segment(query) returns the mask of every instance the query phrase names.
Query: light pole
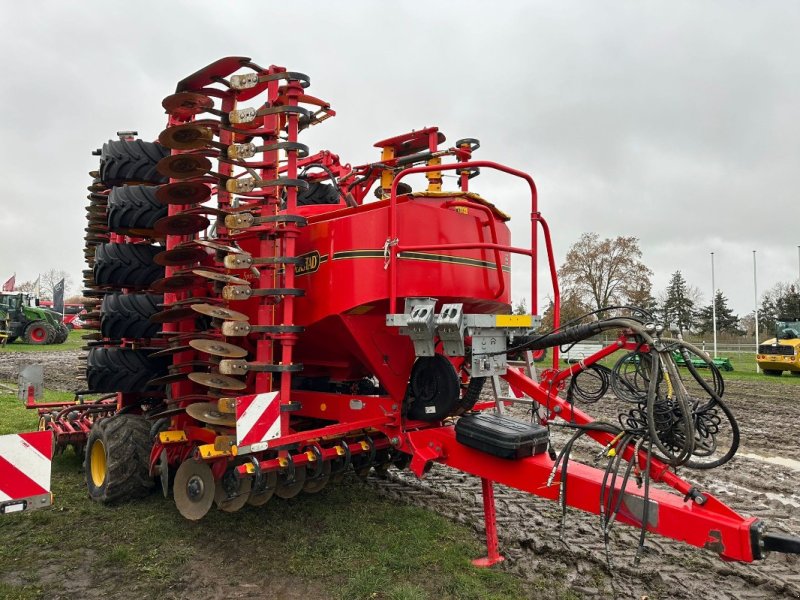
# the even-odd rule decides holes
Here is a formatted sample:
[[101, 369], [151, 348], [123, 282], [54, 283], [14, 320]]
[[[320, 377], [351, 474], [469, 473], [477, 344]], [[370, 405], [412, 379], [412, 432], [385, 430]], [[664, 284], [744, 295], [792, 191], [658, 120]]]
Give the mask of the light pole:
[[[753, 264], [754, 286], [754, 296], [755, 318], [755, 340], [756, 352], [758, 355], [759, 337], [759, 318], [758, 303], [757, 280], [757, 273], [756, 250], [753, 250]], [[760, 372], [760, 368], [757, 362], [756, 363], [757, 374]]]
[[712, 286], [712, 318], [713, 340], [713, 353], [714, 358], [717, 358], [717, 331], [716, 308], [715, 296], [716, 292], [715, 282], [714, 261], [714, 252], [711, 252], [711, 264]]

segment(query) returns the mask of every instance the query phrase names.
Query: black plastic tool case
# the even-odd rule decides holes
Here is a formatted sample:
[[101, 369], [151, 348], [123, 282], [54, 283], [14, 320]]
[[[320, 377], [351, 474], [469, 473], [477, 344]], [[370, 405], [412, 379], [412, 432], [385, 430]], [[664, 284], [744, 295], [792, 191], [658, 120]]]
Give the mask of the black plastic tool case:
[[546, 427], [528, 422], [524, 422], [493, 413], [482, 412], [464, 416], [459, 419], [455, 426], [456, 440], [465, 445], [499, 457], [513, 459], [522, 458], [542, 453], [546, 451], [549, 434]]

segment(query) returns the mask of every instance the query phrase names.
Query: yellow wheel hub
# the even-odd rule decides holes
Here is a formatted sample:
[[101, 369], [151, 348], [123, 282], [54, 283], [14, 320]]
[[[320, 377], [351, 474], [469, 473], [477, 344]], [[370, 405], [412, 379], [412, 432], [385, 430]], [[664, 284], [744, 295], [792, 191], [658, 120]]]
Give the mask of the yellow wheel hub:
[[96, 440], [92, 445], [90, 459], [90, 468], [92, 480], [96, 487], [101, 487], [105, 481], [106, 475], [106, 453], [104, 445], [100, 440]]

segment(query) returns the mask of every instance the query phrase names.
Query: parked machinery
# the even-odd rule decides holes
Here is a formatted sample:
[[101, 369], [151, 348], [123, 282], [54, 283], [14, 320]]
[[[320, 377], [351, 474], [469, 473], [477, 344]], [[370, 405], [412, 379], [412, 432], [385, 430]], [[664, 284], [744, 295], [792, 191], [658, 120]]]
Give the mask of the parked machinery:
[[757, 363], [765, 375], [781, 376], [784, 370], [796, 376], [800, 376], [800, 317], [781, 316], [776, 320], [775, 337], [765, 341], [758, 346]]
[[[336, 114], [328, 102], [309, 94], [310, 77], [275, 66], [264, 68], [243, 57], [227, 57], [183, 79], [163, 102], [169, 120], [157, 143], [138, 140], [127, 132], [103, 146], [89, 197], [85, 276], [90, 314], [100, 332], [89, 341], [86, 375], [88, 393], [116, 393], [116, 416], [94, 419], [86, 443], [86, 474], [90, 497], [106, 503], [148, 493], [158, 481], [186, 519], [200, 520], [214, 504], [224, 512], [318, 491], [351, 469], [364, 478], [372, 469], [409, 468], [420, 477], [436, 462], [482, 477], [488, 545], [487, 565], [499, 561], [492, 487], [494, 481], [603, 516], [605, 536], [614, 520], [683, 541], [743, 562], [762, 557], [764, 550], [800, 551], [797, 540], [765, 532], [761, 521], [743, 517], [676, 474], [674, 467], [709, 468], [730, 460], [738, 444], [738, 427], [723, 399], [722, 379], [712, 363], [707, 381], [694, 369], [678, 371], [671, 354], [703, 355], [689, 344], [665, 338], [643, 312], [560, 326], [548, 334], [536, 334], [537, 315], [510, 315], [510, 255], [517, 254], [530, 262], [532, 311], [537, 312], [539, 256], [545, 257], [555, 300], [555, 323], [559, 323], [559, 295], [548, 227], [538, 208], [537, 189], [530, 175], [496, 163], [472, 159], [480, 143], [467, 137], [450, 146], [435, 126], [378, 141], [380, 160], [353, 168], [328, 151], [312, 153], [299, 134]], [[531, 222], [530, 247], [511, 246], [507, 215], [469, 188], [480, 169], [499, 171], [521, 181]], [[616, 342], [565, 370], [559, 370], [558, 347], [613, 329], [619, 331]], [[610, 390], [629, 405], [615, 424], [593, 421], [577, 404], [598, 401]], [[598, 441], [604, 470], [570, 461], [572, 444], [583, 435]], [[530, 353], [551, 347], [552, 368], [537, 374]], [[572, 431], [568, 444], [554, 449], [548, 434], [551, 425]], [[507, 414], [511, 403], [527, 405], [534, 417], [524, 422]], [[423, 173], [426, 188], [413, 191], [406, 178]], [[621, 355], [612, 370], [597, 364], [614, 353]], [[456, 175], [457, 190], [442, 189], [447, 174]], [[509, 365], [509, 355], [525, 358], [525, 368]], [[514, 396], [501, 396], [501, 378], [510, 384]], [[487, 380], [493, 393], [481, 395]]]

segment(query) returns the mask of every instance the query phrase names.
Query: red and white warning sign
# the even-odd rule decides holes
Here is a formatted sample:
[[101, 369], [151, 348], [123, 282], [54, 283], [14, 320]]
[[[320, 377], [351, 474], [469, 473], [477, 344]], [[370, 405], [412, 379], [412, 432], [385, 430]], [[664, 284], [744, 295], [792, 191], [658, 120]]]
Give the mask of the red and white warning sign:
[[266, 449], [268, 445], [268, 441], [281, 436], [280, 421], [280, 409], [279, 392], [264, 393], [237, 397], [236, 420], [237, 443], [240, 452], [254, 452]]
[[16, 512], [49, 506], [53, 503], [50, 492], [51, 466], [53, 447], [52, 431], [38, 431], [29, 433], [13, 434], [0, 436], [0, 514]]

